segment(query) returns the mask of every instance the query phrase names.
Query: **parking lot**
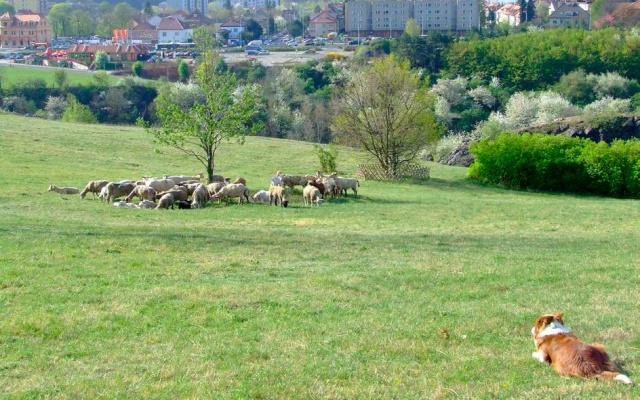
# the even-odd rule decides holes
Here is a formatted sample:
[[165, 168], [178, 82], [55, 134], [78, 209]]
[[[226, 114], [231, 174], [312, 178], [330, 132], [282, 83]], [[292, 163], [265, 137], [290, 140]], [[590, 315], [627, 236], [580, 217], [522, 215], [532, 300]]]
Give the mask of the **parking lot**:
[[307, 53], [308, 48], [301, 46], [287, 51], [271, 51], [270, 54], [262, 55], [253, 55], [249, 56], [243, 52], [225, 52], [221, 53], [226, 62], [231, 63], [250, 60], [261, 62], [264, 66], [279, 66], [303, 63], [315, 59], [321, 59], [329, 52], [333, 52], [347, 56], [352, 55], [354, 52], [346, 52], [340, 48], [336, 47], [330, 48], [323, 48], [313, 53]]

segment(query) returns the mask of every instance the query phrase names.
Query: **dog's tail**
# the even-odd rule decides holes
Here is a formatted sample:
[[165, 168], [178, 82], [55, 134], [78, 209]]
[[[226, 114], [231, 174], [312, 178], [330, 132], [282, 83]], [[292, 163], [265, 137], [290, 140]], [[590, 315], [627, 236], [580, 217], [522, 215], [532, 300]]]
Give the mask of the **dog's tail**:
[[602, 372], [596, 376], [596, 379], [609, 380], [617, 381], [628, 385], [632, 385], [633, 383], [628, 376], [625, 375], [617, 372], [609, 371], [604, 371]]

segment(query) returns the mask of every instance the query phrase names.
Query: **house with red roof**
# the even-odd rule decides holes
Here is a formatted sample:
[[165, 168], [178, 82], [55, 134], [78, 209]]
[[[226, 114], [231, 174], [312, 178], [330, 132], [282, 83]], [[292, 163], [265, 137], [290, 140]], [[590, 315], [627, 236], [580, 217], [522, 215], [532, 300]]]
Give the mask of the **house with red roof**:
[[317, 13], [311, 16], [308, 25], [308, 32], [311, 36], [318, 37], [326, 37], [329, 33], [336, 32], [341, 32], [344, 28], [344, 3], [329, 3], [323, 7], [323, 9]]
[[95, 59], [96, 52], [103, 51], [107, 54], [107, 60], [111, 62], [137, 61], [141, 55], [149, 54], [150, 50], [149, 46], [145, 44], [113, 44], [107, 45], [85, 44], [77, 44], [67, 48], [67, 57], [70, 59], [76, 60], [89, 66], [92, 64]]
[[0, 46], [3, 48], [16, 48], [25, 47], [31, 45], [44, 45], [51, 42], [51, 29], [44, 15], [30, 12], [31, 11], [21, 11], [13, 15], [6, 13], [0, 16]]
[[157, 26], [158, 39], [158, 43], [186, 43], [191, 41], [193, 34], [193, 29], [189, 28], [186, 22], [182, 21], [175, 17], [166, 17], [161, 19]]

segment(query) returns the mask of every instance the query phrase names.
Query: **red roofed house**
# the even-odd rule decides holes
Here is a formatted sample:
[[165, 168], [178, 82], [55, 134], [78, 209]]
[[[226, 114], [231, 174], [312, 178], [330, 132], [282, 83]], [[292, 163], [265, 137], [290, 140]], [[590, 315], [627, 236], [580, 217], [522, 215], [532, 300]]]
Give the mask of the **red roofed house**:
[[164, 17], [157, 26], [158, 39], [158, 43], [186, 43], [191, 41], [193, 34], [193, 30], [188, 27], [186, 23], [174, 17]]
[[520, 6], [514, 3], [512, 4], [506, 4], [497, 10], [495, 14], [496, 16], [496, 23], [507, 23], [511, 26], [516, 26], [520, 24]]
[[145, 21], [137, 23], [134, 22], [135, 26], [129, 31], [129, 39], [143, 43], [154, 44], [158, 43], [158, 35], [156, 27]]
[[235, 20], [230, 20], [220, 25], [220, 29], [229, 32], [228, 39], [232, 40], [236, 40], [241, 39], [241, 35], [244, 30], [244, 26], [243, 23]]
[[145, 54], [149, 54], [149, 47], [145, 44], [139, 44], [123, 45], [119, 44], [107, 45], [81, 44], [77, 44], [67, 48], [67, 56], [71, 59], [77, 60], [89, 66], [93, 63], [97, 51], [101, 50], [105, 52], [109, 61], [119, 62], [128, 61], [137, 61], [139, 56]]
[[323, 9], [310, 17], [308, 28], [308, 32], [311, 36], [320, 37], [325, 37], [332, 32], [340, 32], [344, 27], [344, 12], [343, 3], [336, 4], [334, 3], [326, 4]]
[[8, 12], [0, 16], [0, 46], [4, 48], [12, 48], [25, 47], [29, 45], [37, 45], [49, 43], [51, 40], [51, 29], [44, 15], [22, 11], [11, 16]]

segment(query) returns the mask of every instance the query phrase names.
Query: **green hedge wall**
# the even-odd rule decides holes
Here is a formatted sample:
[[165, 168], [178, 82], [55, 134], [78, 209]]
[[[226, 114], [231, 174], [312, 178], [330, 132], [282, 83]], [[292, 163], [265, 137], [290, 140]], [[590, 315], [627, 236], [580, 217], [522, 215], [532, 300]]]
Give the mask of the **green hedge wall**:
[[492, 140], [483, 140], [471, 145], [471, 153], [475, 155], [475, 160], [469, 170], [469, 176], [479, 181], [501, 185], [510, 188], [597, 194], [625, 198], [640, 198], [640, 141], [636, 139], [625, 141], [617, 140], [610, 145], [604, 142], [596, 143], [590, 140], [565, 137], [560, 135], [532, 134], [511, 134], [505, 133]]

